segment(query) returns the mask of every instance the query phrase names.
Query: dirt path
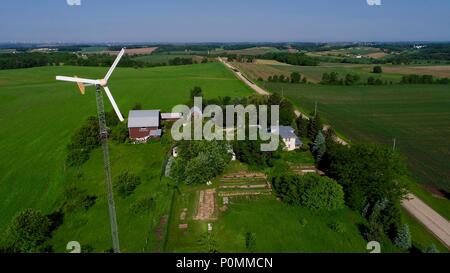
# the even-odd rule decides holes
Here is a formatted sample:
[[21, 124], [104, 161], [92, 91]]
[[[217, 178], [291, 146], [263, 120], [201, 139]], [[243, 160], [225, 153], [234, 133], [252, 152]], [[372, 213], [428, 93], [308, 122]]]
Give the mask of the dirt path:
[[[450, 249], [450, 222], [447, 220], [413, 194], [409, 194], [407, 200], [402, 201], [402, 206], [421, 223], [445, 245]], [[219, 61], [229, 68], [245, 83], [258, 93], [264, 95], [269, 95], [271, 94], [250, 81], [245, 77], [242, 74], [238, 69], [232, 66], [221, 58], [219, 58]], [[339, 144], [346, 146], [350, 144], [341, 138], [335, 135], [334, 141]], [[297, 117], [302, 116], [309, 121], [309, 117], [305, 115], [298, 110], [294, 110]], [[330, 125], [324, 125], [323, 131], [327, 131]]]
[[[235, 75], [247, 85], [251, 88], [256, 92], [262, 95], [266, 96], [270, 95], [270, 93], [252, 82], [239, 71], [239, 69], [233, 66], [221, 58], [219, 56], [219, 61], [221, 62], [227, 67], [232, 70]], [[344, 140], [338, 136], [334, 136], [334, 141], [339, 144], [340, 144], [345, 146], [349, 144]], [[295, 114], [297, 117], [304, 116], [302, 117], [308, 120], [311, 119], [306, 115], [305, 115], [298, 110], [295, 110]], [[323, 131], [324, 129], [324, 131], [328, 130], [329, 126], [330, 125], [324, 125]]]
[[246, 77], [236, 68], [231, 65], [227, 62], [223, 60], [223, 59], [219, 57], [219, 61], [221, 62], [227, 67], [232, 70], [235, 75], [247, 85], [255, 91], [260, 94], [266, 96], [270, 95], [270, 93], [266, 91], [257, 85], [252, 82]]
[[432, 233], [450, 250], [450, 222], [436, 212], [430, 207], [414, 195], [412, 194], [408, 194], [408, 198], [402, 202], [402, 206], [414, 217], [420, 222]]

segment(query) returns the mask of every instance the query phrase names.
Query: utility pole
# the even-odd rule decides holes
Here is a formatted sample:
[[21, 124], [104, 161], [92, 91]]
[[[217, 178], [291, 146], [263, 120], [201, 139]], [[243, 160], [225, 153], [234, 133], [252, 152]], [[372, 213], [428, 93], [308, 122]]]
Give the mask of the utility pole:
[[111, 172], [109, 152], [108, 139], [108, 134], [106, 124], [105, 114], [102, 93], [99, 85], [96, 85], [96, 98], [98, 115], [99, 123], [100, 136], [102, 145], [104, 161], [104, 165], [105, 181], [107, 191], [108, 205], [113, 245], [114, 253], [120, 253], [120, 247], [119, 243], [117, 222], [115, 206], [112, 183], [111, 178]]
[[318, 105], [316, 100], [315, 104], [315, 108], [314, 115], [316, 118], [317, 114], [317, 105]]
[[396, 149], [396, 138], [394, 138], [393, 141], [393, 151], [397, 150]]

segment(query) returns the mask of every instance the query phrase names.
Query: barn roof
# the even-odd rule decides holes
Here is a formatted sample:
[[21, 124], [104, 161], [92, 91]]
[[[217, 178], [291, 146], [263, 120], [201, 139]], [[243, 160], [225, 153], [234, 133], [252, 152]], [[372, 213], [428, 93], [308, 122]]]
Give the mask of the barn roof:
[[128, 128], [153, 127], [158, 127], [159, 129], [160, 117], [160, 111], [158, 110], [133, 110], [129, 112], [128, 123]]

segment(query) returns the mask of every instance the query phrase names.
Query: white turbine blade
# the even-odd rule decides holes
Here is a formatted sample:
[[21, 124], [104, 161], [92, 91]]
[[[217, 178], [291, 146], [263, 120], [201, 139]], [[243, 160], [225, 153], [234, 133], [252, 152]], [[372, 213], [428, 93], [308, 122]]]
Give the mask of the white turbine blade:
[[56, 79], [56, 80], [61, 81], [71, 82], [80, 83], [90, 84], [94, 85], [99, 84], [101, 83], [97, 80], [86, 79], [82, 78], [70, 77], [61, 76], [57, 76]]
[[109, 99], [120, 121], [123, 122], [124, 120], [124, 119], [113, 97], [108, 87], [106, 86], [102, 87], [104, 88], [105, 92]]
[[107, 83], [111, 75], [121, 59], [125, 52], [125, 48], [121, 48], [123, 49], [120, 51], [113, 64], [106, 75], [104, 79]]

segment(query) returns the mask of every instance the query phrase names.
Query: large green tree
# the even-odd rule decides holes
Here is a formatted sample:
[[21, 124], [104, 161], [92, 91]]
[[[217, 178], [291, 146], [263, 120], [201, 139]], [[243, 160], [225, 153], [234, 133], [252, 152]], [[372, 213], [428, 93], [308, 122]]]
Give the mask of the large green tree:
[[184, 182], [188, 184], [200, 184], [205, 183], [222, 172], [231, 159], [230, 146], [226, 141], [209, 141], [203, 140], [201, 141], [182, 141], [178, 143], [178, 150], [179, 156], [175, 161], [171, 167], [170, 176], [179, 183]]
[[3, 244], [5, 248], [8, 252], [31, 253], [40, 252], [44, 251], [44, 245], [50, 237], [51, 227], [51, 221], [39, 211], [31, 209], [27, 209], [18, 213], [12, 220], [4, 235]]
[[374, 204], [380, 200], [386, 199], [397, 204], [406, 194], [405, 190], [406, 186], [401, 178], [406, 174], [406, 167], [404, 159], [399, 153], [383, 146], [368, 144], [357, 144], [350, 147], [341, 147], [334, 149], [332, 154], [329, 172], [331, 176], [344, 186], [348, 205], [360, 211], [368, 204]]

